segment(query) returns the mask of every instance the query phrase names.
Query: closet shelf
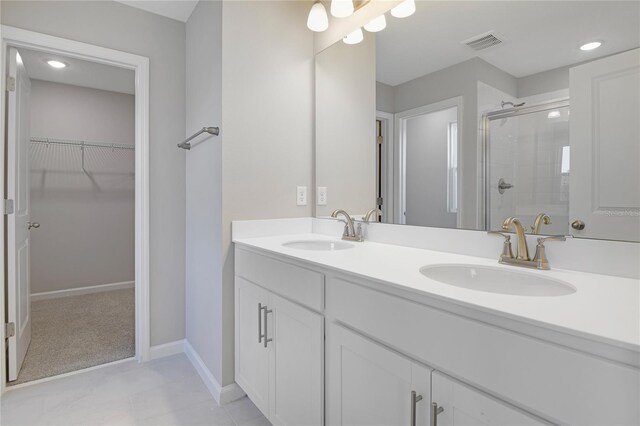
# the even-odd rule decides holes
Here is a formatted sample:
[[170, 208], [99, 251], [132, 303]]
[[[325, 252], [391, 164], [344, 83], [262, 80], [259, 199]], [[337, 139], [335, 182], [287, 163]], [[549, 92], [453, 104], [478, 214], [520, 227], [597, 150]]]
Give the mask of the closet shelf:
[[31, 143], [34, 143], [48, 145], [59, 145], [83, 147], [94, 147], [116, 149], [134, 150], [136, 148], [132, 145], [122, 144], [117, 144], [115, 143], [111, 144], [105, 143], [89, 142], [77, 140], [70, 140], [49, 138], [35, 137], [30, 138]]

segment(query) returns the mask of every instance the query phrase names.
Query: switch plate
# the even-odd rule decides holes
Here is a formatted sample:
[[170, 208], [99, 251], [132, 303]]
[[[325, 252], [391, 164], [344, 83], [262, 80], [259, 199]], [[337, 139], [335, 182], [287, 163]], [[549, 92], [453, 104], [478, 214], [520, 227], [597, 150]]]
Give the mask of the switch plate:
[[298, 206], [303, 206], [307, 205], [307, 187], [305, 186], [298, 186], [297, 189], [296, 201]]
[[327, 205], [327, 187], [318, 187], [317, 190], [317, 205]]

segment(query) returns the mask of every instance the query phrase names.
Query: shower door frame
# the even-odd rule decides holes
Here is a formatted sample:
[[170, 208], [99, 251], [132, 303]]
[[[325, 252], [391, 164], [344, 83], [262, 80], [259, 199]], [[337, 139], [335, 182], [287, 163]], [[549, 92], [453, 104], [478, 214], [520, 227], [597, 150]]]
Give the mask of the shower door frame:
[[528, 106], [517, 107], [485, 113], [482, 118], [482, 144], [483, 160], [484, 164], [482, 169], [483, 173], [481, 189], [485, 194], [479, 197], [482, 202], [478, 210], [478, 217], [484, 216], [484, 229], [490, 231], [491, 218], [490, 215], [490, 200], [491, 182], [489, 181], [490, 155], [490, 123], [494, 120], [508, 118], [560, 108], [570, 107], [570, 98], [566, 97]]
[[[0, 64], [0, 132], [5, 135], [6, 81], [6, 56], [8, 47], [25, 48], [79, 59], [127, 69], [134, 71], [135, 87], [135, 278], [135, 359], [139, 362], [151, 360], [150, 335], [149, 278], [149, 251], [150, 247], [149, 234], [149, 58], [130, 53], [4, 25], [0, 25], [0, 46], [2, 54]], [[8, 362], [4, 349], [0, 353], [0, 395], [6, 390], [6, 367]], [[5, 146], [7, 142], [3, 136], [0, 148], [0, 162], [2, 169], [0, 176], [0, 187], [5, 188]], [[5, 249], [4, 243], [0, 249], [0, 274], [5, 275], [7, 265], [5, 263]], [[5, 320], [5, 290], [0, 291], [0, 315], [3, 325]], [[0, 237], [6, 238], [4, 226], [0, 226]], [[1, 327], [0, 336], [4, 343], [5, 327]]]

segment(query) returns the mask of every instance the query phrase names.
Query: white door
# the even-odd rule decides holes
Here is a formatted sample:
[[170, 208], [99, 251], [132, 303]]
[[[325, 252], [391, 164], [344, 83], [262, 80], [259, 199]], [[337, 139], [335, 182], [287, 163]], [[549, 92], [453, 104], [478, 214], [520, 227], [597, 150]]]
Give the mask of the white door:
[[236, 276], [235, 303], [235, 339], [236, 343], [235, 360], [235, 379], [238, 384], [266, 417], [269, 412], [269, 361], [268, 348], [264, 343], [265, 338], [264, 313], [269, 301], [269, 292], [241, 278]]
[[488, 396], [440, 373], [432, 372], [432, 401], [441, 411], [436, 417], [437, 426], [477, 426], [481, 425], [504, 426], [539, 425], [547, 424], [517, 409]]
[[[571, 117], [570, 122], [570, 215], [571, 231], [574, 236], [635, 241], [640, 241], [640, 158], [640, 48], [574, 67], [570, 71]], [[581, 221], [585, 224], [582, 230], [578, 224], [572, 225], [576, 221]]]
[[[412, 406], [415, 406], [415, 425], [429, 425], [430, 389], [430, 369], [336, 324], [330, 324], [327, 339], [327, 425], [412, 425], [411, 418]], [[415, 403], [412, 395], [415, 391]]]
[[29, 226], [30, 212], [29, 203], [29, 163], [30, 139], [29, 104], [30, 80], [15, 48], [9, 48], [8, 72], [7, 115], [7, 199], [14, 200], [14, 213], [7, 215], [7, 269], [8, 277], [7, 306], [8, 322], [15, 324], [15, 335], [8, 339], [8, 381], [16, 380], [28, 348], [31, 337], [29, 254], [30, 249]]
[[270, 389], [271, 387], [269, 420], [275, 425], [323, 425], [323, 398], [324, 320], [322, 316], [275, 295], [271, 294], [269, 309], [273, 311], [268, 317], [267, 337], [273, 340], [267, 343], [270, 348]]

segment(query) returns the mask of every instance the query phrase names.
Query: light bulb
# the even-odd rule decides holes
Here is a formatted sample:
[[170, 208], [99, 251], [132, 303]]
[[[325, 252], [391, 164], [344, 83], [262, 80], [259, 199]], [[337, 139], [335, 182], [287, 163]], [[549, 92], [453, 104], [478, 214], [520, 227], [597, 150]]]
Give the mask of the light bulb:
[[328, 17], [324, 5], [320, 1], [316, 1], [313, 5], [309, 13], [307, 23], [307, 27], [311, 30], [315, 32], [320, 32], [324, 31], [328, 29]]
[[347, 17], [353, 14], [354, 8], [352, 0], [332, 0], [330, 9], [333, 16], [338, 18]]
[[364, 29], [370, 32], [378, 32], [386, 28], [386, 19], [384, 14], [375, 18], [368, 23], [364, 26]]
[[404, 18], [409, 16], [413, 14], [416, 9], [415, 0], [405, 0], [390, 11], [391, 15], [397, 18]]
[[346, 44], [357, 44], [363, 41], [364, 37], [361, 27], [357, 29], [343, 38], [343, 42]]

